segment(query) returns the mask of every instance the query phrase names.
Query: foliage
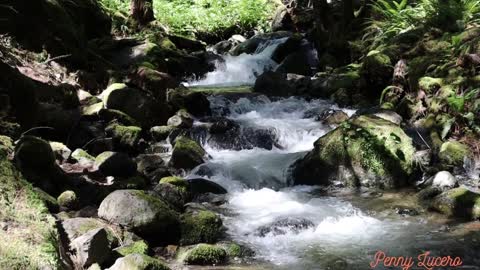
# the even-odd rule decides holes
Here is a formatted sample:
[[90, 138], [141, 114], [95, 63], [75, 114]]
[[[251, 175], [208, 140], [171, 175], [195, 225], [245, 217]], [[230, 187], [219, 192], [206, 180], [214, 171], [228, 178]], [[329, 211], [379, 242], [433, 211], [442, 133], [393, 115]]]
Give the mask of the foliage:
[[[154, 0], [153, 4], [156, 19], [174, 33], [190, 36], [200, 33], [206, 33], [217, 34], [230, 29], [234, 29], [243, 32], [254, 30], [265, 30], [268, 25], [269, 18], [275, 9], [275, 3], [271, 0]], [[129, 0], [99, 0], [102, 4], [110, 13], [119, 15], [118, 13], [125, 15], [129, 13]]]

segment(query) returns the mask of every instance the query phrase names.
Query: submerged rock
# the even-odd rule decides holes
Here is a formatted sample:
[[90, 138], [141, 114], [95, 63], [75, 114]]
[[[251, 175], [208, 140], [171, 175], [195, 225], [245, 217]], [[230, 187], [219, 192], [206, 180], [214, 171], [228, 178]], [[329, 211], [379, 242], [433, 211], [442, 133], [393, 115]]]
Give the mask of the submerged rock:
[[255, 234], [261, 237], [265, 237], [269, 234], [275, 235], [281, 235], [289, 233], [298, 233], [309, 228], [314, 227], [314, 223], [308, 219], [302, 218], [285, 218], [278, 220], [266, 225], [262, 226], [257, 229]]
[[361, 115], [344, 123], [315, 142], [315, 148], [303, 158], [294, 163], [292, 175], [295, 184], [328, 185], [335, 179], [343, 182], [348, 186], [362, 186], [386, 188], [393, 188], [408, 185], [408, 177], [413, 173], [414, 167], [413, 161], [414, 149], [412, 141], [398, 125], [372, 115]]

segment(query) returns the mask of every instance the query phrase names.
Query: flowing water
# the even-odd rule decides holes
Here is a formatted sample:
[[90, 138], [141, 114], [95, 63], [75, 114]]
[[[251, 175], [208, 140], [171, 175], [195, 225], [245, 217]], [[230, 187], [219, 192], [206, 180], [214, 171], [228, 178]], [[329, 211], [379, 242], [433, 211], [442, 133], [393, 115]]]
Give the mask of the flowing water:
[[[395, 193], [367, 190], [328, 189], [317, 187], [291, 186], [288, 181], [288, 169], [293, 162], [313, 148], [314, 141], [333, 128], [316, 121], [309, 112], [324, 108], [339, 109], [335, 105], [323, 100], [304, 100], [299, 98], [275, 99], [253, 95], [232, 99], [218, 95], [210, 97], [212, 110], [219, 115], [225, 115], [225, 106], [229, 109], [226, 116], [243, 126], [255, 129], [272, 129], [276, 135], [277, 145], [270, 150], [259, 148], [236, 150], [222, 149], [205, 142], [203, 146], [211, 156], [210, 160], [192, 171], [188, 177], [203, 177], [219, 183], [229, 191], [224, 222], [232, 239], [253, 249], [256, 253], [255, 260], [265, 268], [298, 270], [305, 269], [371, 269], [369, 264], [380, 249], [390, 256], [413, 256], [415, 261], [422, 252], [429, 251], [435, 256], [460, 256], [463, 260], [463, 266], [455, 268], [437, 267], [433, 269], [480, 269], [480, 239], [478, 223], [454, 224], [438, 215], [422, 212], [410, 190]], [[206, 79], [193, 84], [243, 84], [252, 82], [251, 74], [272, 65], [266, 59], [279, 42], [274, 42], [254, 56], [226, 57], [226, 69], [210, 73]], [[310, 225], [301, 229], [292, 226], [284, 228], [282, 234], [272, 231], [260, 234], [259, 230], [286, 218], [306, 221]], [[396, 213], [399, 208], [416, 208], [421, 214], [414, 216], [403, 216]], [[379, 266], [374, 269], [399, 269]], [[343, 109], [351, 116], [355, 111]], [[205, 167], [210, 172], [204, 176]]]

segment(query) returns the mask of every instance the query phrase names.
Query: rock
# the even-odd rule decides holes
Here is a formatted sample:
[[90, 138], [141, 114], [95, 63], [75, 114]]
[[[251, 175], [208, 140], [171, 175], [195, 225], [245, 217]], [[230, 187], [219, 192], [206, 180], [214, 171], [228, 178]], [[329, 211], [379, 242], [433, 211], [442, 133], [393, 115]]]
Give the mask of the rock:
[[149, 95], [145, 92], [138, 89], [130, 88], [123, 84], [112, 84], [100, 95], [107, 109], [113, 109], [121, 111], [130, 116], [137, 121], [143, 126], [150, 126], [157, 122], [161, 122], [166, 117], [161, 110], [162, 108], [156, 102], [154, 97]]
[[137, 168], [136, 163], [131, 160], [126, 154], [117, 152], [112, 152], [108, 151], [110, 152], [105, 152], [97, 156], [95, 160], [94, 166], [99, 169], [101, 173], [107, 176], [114, 176], [127, 177], [135, 175]]
[[71, 155], [71, 158], [77, 161], [80, 165], [85, 166], [93, 165], [95, 161], [95, 158], [82, 149], [78, 148], [80, 149], [76, 149]]
[[178, 87], [178, 82], [170, 75], [166, 73], [158, 71], [148, 67], [140, 66], [130, 77], [131, 82], [141, 89], [143, 89], [149, 92], [156, 98], [161, 101], [165, 101], [167, 89]]
[[152, 181], [150, 182], [156, 182], [163, 177], [163, 174], [168, 173], [168, 169], [166, 172], [166, 165], [161, 156], [157, 154], [141, 154], [136, 159], [137, 167], [137, 171]]
[[43, 171], [50, 170], [54, 168], [55, 160], [55, 155], [49, 143], [42, 139], [37, 137], [31, 136], [25, 136], [20, 139], [16, 145], [15, 150], [15, 160], [17, 164], [22, 171]]
[[281, 63], [288, 55], [300, 49], [302, 42], [303, 36], [300, 34], [295, 34], [290, 37], [284, 42], [278, 45], [273, 52], [271, 58], [273, 60], [277, 63]]
[[118, 245], [119, 241], [119, 235], [121, 234], [121, 230], [115, 226], [108, 224], [100, 219], [95, 218], [79, 217], [69, 218], [62, 221], [62, 227], [70, 243], [72, 242], [77, 238], [81, 236], [90, 231], [97, 229], [104, 229], [107, 234], [107, 238], [109, 242], [109, 246], [113, 248]]
[[181, 178], [177, 177], [165, 177], [160, 180], [158, 185], [153, 189], [163, 200], [167, 202], [176, 209], [183, 210], [185, 204], [189, 202], [192, 197], [189, 190], [188, 182]]
[[298, 233], [309, 228], [314, 227], [314, 223], [307, 219], [301, 218], [284, 218], [273, 222], [267, 225], [262, 226], [257, 229], [255, 234], [259, 236], [264, 237], [268, 234], [277, 235], [281, 235], [289, 233]]
[[[220, 123], [218, 122], [213, 124], [209, 129], [214, 131], [207, 140], [209, 145], [219, 148], [236, 150], [258, 148], [262, 148], [270, 150], [276, 145], [278, 148], [277, 140], [277, 136], [274, 129], [259, 129], [255, 127], [243, 127], [232, 121]], [[220, 133], [223, 129], [225, 133]]]
[[171, 270], [163, 261], [141, 254], [130, 254], [126, 256], [118, 259], [113, 263], [115, 264], [106, 270]]
[[396, 207], [394, 209], [396, 213], [402, 216], [417, 216], [419, 215], [419, 211], [413, 208], [406, 207], [400, 206]]
[[175, 168], [180, 169], [192, 169], [197, 166], [205, 162], [205, 158], [207, 155], [206, 151], [199, 145], [195, 141], [183, 136], [181, 136], [176, 139], [171, 158], [169, 165]]
[[197, 179], [187, 179], [190, 191], [191, 192], [193, 196], [195, 196], [206, 193], [221, 194], [226, 194], [227, 190], [220, 185], [212, 181], [200, 178], [195, 178]]
[[217, 241], [220, 237], [223, 231], [222, 220], [214, 213], [210, 211], [202, 211], [204, 210], [191, 213], [186, 213], [181, 216], [180, 226], [181, 230], [181, 234], [180, 245], [189, 245], [201, 243], [213, 243]]
[[168, 119], [167, 124], [169, 126], [176, 128], [191, 128], [193, 125], [194, 120], [192, 116], [185, 110], [178, 110], [176, 114]]
[[370, 93], [367, 92], [371, 98], [379, 98], [385, 86], [390, 84], [392, 78], [393, 70], [393, 66], [390, 57], [378, 51], [370, 51], [364, 59], [361, 71], [361, 73], [366, 80], [368, 85], [370, 89]]
[[348, 186], [361, 186], [385, 188], [389, 189], [404, 186], [408, 183], [408, 177], [414, 172], [413, 158], [415, 150], [410, 139], [400, 127], [389, 121], [370, 115], [362, 115], [343, 123], [337, 128], [316, 141], [314, 150], [310, 152], [303, 158], [294, 163], [292, 175], [295, 184], [306, 184], [329, 185], [335, 179], [341, 178], [341, 169], [348, 171], [350, 175], [344, 183]]
[[72, 152], [67, 146], [62, 143], [58, 142], [50, 142], [50, 148], [51, 146], [53, 152], [55, 155], [56, 159], [57, 159], [62, 162], [63, 161], [67, 160], [70, 156]]
[[132, 254], [137, 254], [148, 255], [149, 247], [147, 243], [143, 240], [137, 240], [139, 241], [134, 241], [134, 242], [127, 245], [121, 246], [113, 250], [115, 252], [121, 256], [126, 256]]
[[258, 76], [253, 87], [254, 91], [260, 93], [265, 94], [271, 96], [287, 96], [294, 92], [294, 89], [289, 85], [287, 80], [286, 75], [279, 72], [271, 71], [267, 71]]
[[58, 205], [63, 209], [75, 210], [78, 206], [79, 202], [75, 192], [71, 191], [72, 190], [68, 190], [62, 193], [61, 193], [57, 199]]
[[402, 118], [400, 115], [393, 111], [385, 110], [381, 110], [378, 112], [374, 113], [374, 115], [381, 118], [396, 124], [399, 125], [400, 125], [403, 119]]
[[212, 134], [223, 134], [228, 131], [235, 128], [238, 129], [239, 127], [239, 125], [232, 120], [231, 120], [227, 118], [221, 118], [216, 121], [210, 126], [209, 131]]
[[174, 106], [178, 110], [183, 108], [193, 115], [198, 117], [205, 116], [211, 114], [210, 103], [206, 96], [203, 93], [192, 91], [184, 87], [180, 87], [173, 90], [169, 90], [167, 93], [167, 99], [168, 103]]
[[191, 249], [187, 251], [183, 260], [185, 264], [192, 265], [220, 265], [226, 262], [227, 258], [227, 252], [222, 248], [214, 245], [204, 244], [200, 244], [195, 246]]
[[170, 126], [155, 126], [150, 129], [151, 136], [152, 136], [154, 140], [159, 141], [161, 141], [167, 139], [171, 133], [171, 132], [175, 130], [175, 128]]
[[76, 265], [84, 268], [88, 267], [94, 263], [98, 263], [101, 264], [109, 258], [110, 254], [110, 246], [105, 229], [101, 228], [97, 229], [94, 229], [87, 232], [81, 236], [77, 238], [70, 243], [70, 247], [75, 251], [75, 259], [74, 261]]
[[437, 187], [443, 189], [450, 189], [458, 186], [458, 182], [457, 180], [450, 172], [446, 171], [440, 171], [435, 175], [433, 179], [432, 186]]
[[308, 57], [304, 52], [300, 51], [299, 52], [295, 52], [285, 57], [285, 58], [279, 65], [275, 70], [276, 72], [283, 73], [291, 73], [303, 75], [307, 76], [312, 74], [310, 73], [312, 73]]
[[244, 53], [249, 54], [251, 54], [255, 52], [259, 46], [261, 44], [270, 40], [278, 39], [288, 37], [292, 35], [292, 33], [287, 31], [275, 31], [277, 32], [272, 32], [268, 33], [258, 34], [247, 40], [241, 43], [232, 50], [231, 49], [231, 54], [235, 56], [237, 56]]
[[178, 215], [166, 205], [163, 201], [156, 197], [139, 190], [117, 190], [107, 196], [102, 202], [98, 210], [98, 216], [110, 222], [131, 228], [135, 232], [142, 236], [156, 237], [152, 240], [163, 242], [162, 241], [175, 238], [178, 230]]
[[127, 126], [140, 126], [140, 123], [139, 123], [134, 119], [125, 113], [121, 111], [112, 109], [103, 109], [103, 108], [98, 112], [98, 116], [107, 123], [114, 121], [115, 121], [122, 125]]
[[202, 51], [206, 49], [206, 45], [203, 42], [191, 39], [176, 35], [168, 35], [168, 38], [175, 44], [177, 48], [181, 49], [185, 49], [189, 51]]
[[127, 151], [135, 151], [139, 147], [139, 143], [142, 135], [142, 128], [135, 126], [123, 126], [116, 123], [113, 123], [106, 127], [105, 131], [107, 135], [113, 138], [114, 147], [117, 149]]
[[222, 247], [227, 253], [228, 257], [236, 262], [240, 261], [241, 263], [242, 259], [254, 257], [255, 253], [253, 250], [246, 246], [233, 242], [223, 242], [218, 244], [216, 244]]
[[439, 155], [440, 160], [444, 165], [449, 166], [462, 166], [464, 162], [464, 158], [471, 155], [469, 148], [465, 145], [457, 141], [447, 141], [441, 145], [440, 150], [438, 155]]
[[277, 9], [275, 13], [275, 15], [271, 23], [271, 27], [272, 31], [281, 31], [279, 30], [293, 31], [295, 30], [295, 26], [294, 26], [289, 13], [287, 7], [283, 5], [280, 5]]
[[438, 211], [448, 216], [455, 217], [465, 218], [473, 220], [480, 219], [480, 194], [472, 191], [463, 186], [445, 191], [433, 199], [430, 204], [430, 208], [434, 210]]

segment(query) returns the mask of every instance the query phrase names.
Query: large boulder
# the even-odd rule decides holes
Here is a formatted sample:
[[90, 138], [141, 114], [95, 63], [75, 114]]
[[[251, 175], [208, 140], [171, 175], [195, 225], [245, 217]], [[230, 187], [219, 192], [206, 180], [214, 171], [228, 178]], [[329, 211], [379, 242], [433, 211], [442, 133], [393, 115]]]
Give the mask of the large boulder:
[[137, 150], [142, 134], [142, 128], [135, 126], [125, 126], [115, 123], [108, 125], [105, 130], [108, 136], [112, 136], [114, 147], [117, 149], [125, 151], [133, 151]]
[[63, 220], [61, 224], [62, 230], [64, 231], [67, 238], [68, 242], [72, 242], [79, 237], [90, 231], [98, 229], [104, 229], [107, 234], [107, 238], [110, 246], [112, 248], [118, 245], [120, 241], [119, 237], [121, 234], [121, 230], [117, 227], [110, 224], [100, 219], [96, 218], [78, 217]]
[[210, 103], [206, 96], [202, 93], [193, 91], [185, 87], [181, 87], [174, 89], [167, 92], [167, 99], [168, 103], [172, 105], [176, 110], [182, 109], [186, 109], [190, 113], [195, 116], [205, 116], [211, 114]]
[[291, 73], [303, 75], [307, 76], [312, 74], [308, 55], [304, 51], [299, 51], [290, 54], [283, 59], [283, 60], [275, 70], [276, 72], [285, 73]]
[[143, 191], [137, 190], [117, 190], [107, 196], [102, 202], [98, 210], [98, 216], [110, 222], [131, 228], [135, 232], [143, 236], [151, 236], [153, 241], [162, 242], [166, 240], [171, 240], [177, 238], [178, 227], [179, 221], [178, 214], [174, 211], [162, 200]]
[[94, 229], [87, 232], [74, 240], [70, 243], [71, 249], [75, 250], [75, 258], [74, 262], [76, 266], [80, 267], [85, 268], [95, 263], [101, 264], [105, 262], [109, 257], [111, 252], [109, 242], [107, 238], [107, 232], [102, 228]]
[[193, 126], [194, 120], [192, 116], [186, 110], [182, 109], [181, 109], [173, 116], [168, 119], [167, 124], [168, 126], [178, 128], [190, 128]]
[[126, 256], [118, 259], [117, 259], [113, 265], [106, 270], [171, 270], [163, 261], [141, 254], [130, 254]]
[[167, 89], [174, 88], [178, 86], [178, 82], [170, 75], [166, 73], [158, 71], [149, 67], [141, 66], [134, 73], [130, 75], [130, 81], [138, 87], [145, 90], [149, 92], [157, 99], [162, 102], [166, 100], [166, 95]]
[[260, 93], [272, 96], [286, 96], [290, 95], [294, 92], [294, 88], [289, 85], [287, 79], [287, 75], [283, 73], [272, 71], [267, 71], [258, 76], [253, 87], [254, 91]]
[[206, 151], [196, 142], [184, 136], [179, 136], [181, 137], [176, 138], [175, 144], [173, 149], [171, 158], [169, 163], [173, 167], [179, 169], [192, 169], [197, 166], [205, 162], [205, 159], [207, 155]]
[[365, 93], [367, 93], [371, 98], [378, 99], [381, 93], [386, 85], [390, 85], [392, 79], [393, 69], [393, 65], [389, 56], [378, 51], [370, 51], [364, 59], [361, 71], [362, 76], [364, 77], [369, 87], [369, 91]]
[[161, 179], [159, 183], [153, 190], [165, 201], [170, 204], [174, 208], [179, 210], [183, 210], [185, 204], [189, 202], [192, 196], [189, 190], [188, 182], [184, 179], [177, 177], [172, 176], [168, 177], [165, 177]]
[[385, 188], [389, 189], [408, 185], [408, 179], [414, 170], [413, 157], [415, 150], [412, 141], [399, 126], [391, 122], [372, 115], [362, 115], [343, 123], [337, 128], [316, 141], [314, 149], [301, 159], [294, 163], [292, 177], [295, 184], [328, 185], [334, 180], [340, 181], [344, 184], [350, 186], [364, 186]]

